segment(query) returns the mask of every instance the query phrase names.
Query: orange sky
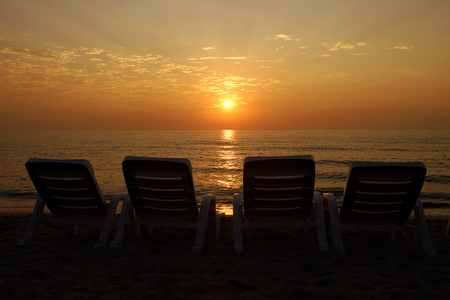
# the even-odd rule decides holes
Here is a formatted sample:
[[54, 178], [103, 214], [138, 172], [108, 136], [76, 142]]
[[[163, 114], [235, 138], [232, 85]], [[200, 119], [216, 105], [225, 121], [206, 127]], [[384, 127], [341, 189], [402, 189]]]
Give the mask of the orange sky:
[[[294, 0], [284, 1], [260, 0], [216, 1], [87, 0], [67, 1], [0, 0], [0, 130], [97, 130], [206, 129], [411, 129], [450, 128], [449, 48], [450, 44], [450, 1], [437, 0], [319, 1]], [[225, 101], [230, 101], [232, 105], [225, 108]]]

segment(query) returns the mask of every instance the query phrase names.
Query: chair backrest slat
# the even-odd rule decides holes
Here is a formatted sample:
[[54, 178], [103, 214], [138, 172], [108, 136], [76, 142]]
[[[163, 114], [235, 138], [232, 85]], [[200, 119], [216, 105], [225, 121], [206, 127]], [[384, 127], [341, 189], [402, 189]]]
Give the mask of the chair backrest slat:
[[350, 165], [347, 183], [344, 193], [341, 215], [342, 220], [347, 223], [364, 221], [369, 222], [376, 221], [400, 223], [405, 222], [409, 216], [419, 196], [425, 177], [426, 169], [423, 163], [387, 163], [365, 162], [354, 162]]
[[30, 177], [36, 189], [46, 205], [52, 213], [59, 216], [68, 215], [78, 215], [81, 213], [87, 215], [100, 215], [106, 213], [106, 203], [95, 179], [92, 166], [88, 161], [84, 160], [44, 159], [30, 158], [26, 163], [26, 167]]
[[124, 175], [128, 190], [135, 212], [138, 217], [143, 217], [174, 218], [178, 217], [185, 218], [198, 218], [198, 213], [192, 174], [192, 168], [188, 159], [170, 159], [142, 157], [129, 157], [125, 158], [122, 164]]
[[244, 209], [246, 218], [261, 218], [259, 217], [276, 218], [291, 217], [296, 214], [301, 217], [310, 216], [313, 198], [315, 175], [315, 164], [312, 156], [306, 155], [302, 156], [260, 157], [249, 157], [244, 160]]

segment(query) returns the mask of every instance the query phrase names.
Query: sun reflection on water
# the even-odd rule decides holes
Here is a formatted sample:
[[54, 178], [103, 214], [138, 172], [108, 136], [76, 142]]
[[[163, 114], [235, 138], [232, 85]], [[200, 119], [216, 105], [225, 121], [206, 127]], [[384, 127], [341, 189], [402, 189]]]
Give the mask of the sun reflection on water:
[[223, 130], [222, 133], [222, 140], [230, 141], [234, 141], [234, 139], [235, 131], [233, 130]]
[[222, 144], [219, 149], [219, 153], [218, 154], [220, 159], [219, 162], [220, 166], [217, 166], [227, 172], [221, 174], [221, 178], [218, 181], [219, 185], [229, 188], [231, 188], [236, 182], [235, 176], [229, 172], [238, 168], [237, 162], [238, 160], [236, 156], [235, 149], [235, 134], [234, 130], [222, 130], [222, 136], [221, 140]]
[[[217, 175], [215, 182], [222, 191], [228, 191], [227, 194], [229, 195], [230, 199], [223, 199], [230, 203], [232, 194], [239, 191], [241, 184], [241, 178], [240, 171], [242, 162], [240, 157], [236, 154], [236, 145], [235, 130], [223, 130], [217, 155], [219, 159], [216, 167], [220, 170]], [[232, 214], [232, 206], [224, 204], [217, 208], [227, 214]]]

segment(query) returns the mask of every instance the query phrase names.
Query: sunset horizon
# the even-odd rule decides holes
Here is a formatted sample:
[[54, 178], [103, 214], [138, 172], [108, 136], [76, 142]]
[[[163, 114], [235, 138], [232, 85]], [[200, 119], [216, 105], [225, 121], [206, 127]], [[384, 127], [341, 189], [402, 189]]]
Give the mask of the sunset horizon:
[[65, 2], [17, 0], [0, 2], [0, 131], [63, 130], [214, 130], [293, 129], [450, 129], [450, 89], [448, 85], [450, 4], [442, 1], [381, 1], [373, 2], [347, 1], [343, 3], [335, 1], [167, 1], [87, 1]]
[[450, 77], [450, 0], [130, 0], [0, 0], [0, 151], [4, 159], [0, 162], [0, 249], [3, 259], [0, 295], [13, 299], [130, 299], [448, 299], [450, 288]]

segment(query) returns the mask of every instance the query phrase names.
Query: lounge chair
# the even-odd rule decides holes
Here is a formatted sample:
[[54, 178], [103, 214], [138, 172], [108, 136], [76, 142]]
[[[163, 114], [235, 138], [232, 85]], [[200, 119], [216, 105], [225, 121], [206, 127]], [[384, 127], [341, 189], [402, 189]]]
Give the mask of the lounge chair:
[[329, 251], [328, 247], [325, 226], [323, 204], [320, 193], [314, 191], [315, 171], [315, 163], [313, 157], [309, 155], [301, 156], [255, 157], [247, 157], [244, 161], [243, 197], [236, 192], [233, 197], [234, 231], [234, 250], [237, 255], [243, 252], [243, 230], [249, 228], [313, 227], [317, 228], [318, 240], [320, 251]]
[[[73, 229], [73, 233], [77, 233], [79, 226], [98, 226], [102, 228], [98, 241], [94, 244], [94, 248], [99, 248], [103, 246], [107, 243], [119, 200], [125, 196], [125, 193], [115, 195], [109, 204], [107, 204], [98, 185], [94, 176], [94, 172], [92, 166], [89, 161], [85, 160], [39, 159], [37, 158], [30, 158], [25, 165], [29, 175], [39, 195], [34, 208], [30, 221], [23, 239], [18, 240], [18, 246], [24, 246], [31, 245], [36, 226], [40, 223], [47, 224], [70, 225]], [[47, 215], [43, 213], [45, 205], [49, 210], [52, 215]]]
[[122, 246], [126, 225], [135, 225], [140, 235], [140, 226], [149, 226], [150, 230], [154, 227], [192, 228], [196, 230], [195, 240], [192, 252], [199, 253], [203, 251], [205, 237], [207, 229], [208, 220], [217, 222], [216, 230], [220, 229], [220, 220], [223, 214], [216, 214], [215, 203], [215, 197], [209, 194], [205, 196], [199, 208], [197, 204], [193, 180], [191, 162], [187, 159], [137, 157], [127, 156], [122, 163], [124, 176], [128, 191], [123, 204], [115, 237], [109, 246], [116, 247]]
[[[330, 193], [322, 195], [328, 200], [332, 233], [335, 250], [342, 254], [346, 253], [343, 243], [342, 231], [386, 231], [394, 233], [399, 233], [406, 231], [420, 233], [423, 249], [432, 255], [436, 253], [432, 248], [423, 207], [419, 197], [426, 173], [425, 165], [421, 162], [401, 163], [357, 162], [352, 162], [349, 167], [347, 183], [342, 200], [342, 205], [338, 207], [334, 195]], [[414, 211], [415, 221], [414, 225], [407, 223], [413, 209]]]
[[447, 235], [450, 235], [450, 217], [447, 225]]

